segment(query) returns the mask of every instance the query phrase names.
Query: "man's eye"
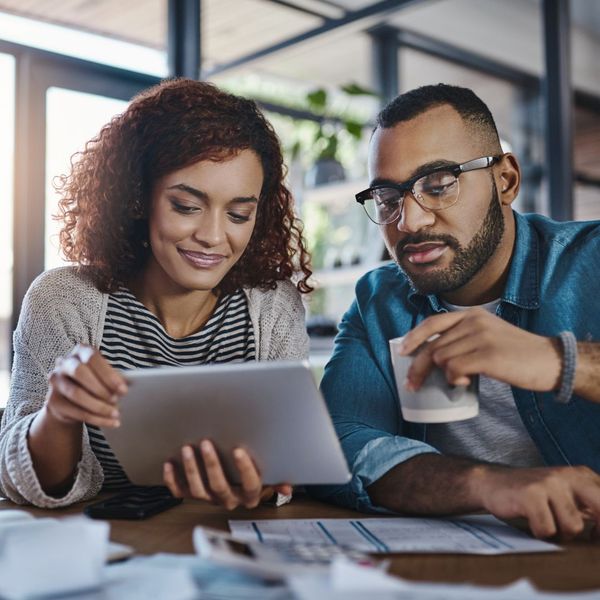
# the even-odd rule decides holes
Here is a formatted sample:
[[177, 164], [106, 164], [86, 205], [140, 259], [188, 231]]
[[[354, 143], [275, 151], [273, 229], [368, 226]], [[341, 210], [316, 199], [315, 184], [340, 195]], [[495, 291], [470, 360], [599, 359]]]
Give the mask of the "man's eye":
[[451, 191], [457, 180], [456, 179], [453, 174], [444, 172], [440, 173], [436, 173], [426, 177], [421, 180], [421, 188], [424, 193], [432, 195], [443, 195]]
[[374, 199], [377, 206], [384, 207], [390, 207], [395, 205], [398, 203], [399, 197], [398, 193], [394, 190], [382, 190], [374, 194]]

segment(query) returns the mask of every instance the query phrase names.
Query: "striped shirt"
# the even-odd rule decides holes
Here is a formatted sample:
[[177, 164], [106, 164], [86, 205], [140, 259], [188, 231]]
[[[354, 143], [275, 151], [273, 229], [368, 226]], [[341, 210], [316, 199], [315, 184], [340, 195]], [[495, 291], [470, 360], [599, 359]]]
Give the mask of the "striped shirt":
[[[243, 362], [255, 360], [256, 352], [253, 329], [248, 310], [247, 298], [242, 290], [221, 297], [212, 315], [200, 331], [184, 338], [173, 338], [167, 333], [157, 317], [153, 314], [125, 288], [109, 295], [104, 329], [100, 349], [101, 353], [113, 367], [123, 370], [164, 366], [191, 366], [212, 363]], [[104, 489], [116, 489], [128, 485], [129, 481], [102, 433], [96, 426], [87, 425], [91, 446], [104, 471]]]

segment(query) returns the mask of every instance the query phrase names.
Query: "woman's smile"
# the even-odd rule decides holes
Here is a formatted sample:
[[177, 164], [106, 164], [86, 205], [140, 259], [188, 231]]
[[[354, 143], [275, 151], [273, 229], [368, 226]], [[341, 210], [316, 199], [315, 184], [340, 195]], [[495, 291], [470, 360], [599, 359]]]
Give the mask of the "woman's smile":
[[190, 250], [178, 248], [178, 252], [195, 268], [206, 269], [217, 267], [223, 263], [228, 258], [221, 254]]

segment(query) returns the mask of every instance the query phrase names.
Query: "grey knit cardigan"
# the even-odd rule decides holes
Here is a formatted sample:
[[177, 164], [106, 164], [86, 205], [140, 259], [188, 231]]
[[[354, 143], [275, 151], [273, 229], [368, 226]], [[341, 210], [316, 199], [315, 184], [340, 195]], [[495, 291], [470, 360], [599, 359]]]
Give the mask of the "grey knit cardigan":
[[[14, 334], [14, 356], [9, 397], [0, 428], [0, 494], [19, 504], [30, 504], [47, 508], [59, 507], [94, 497], [101, 489], [104, 477], [101, 466], [91, 449], [87, 429], [83, 428], [81, 460], [78, 464], [72, 488], [60, 498], [47, 495], [42, 489], [33, 467], [28, 445], [28, 431], [35, 416], [42, 407], [48, 387], [47, 375], [54, 367], [55, 359], [65, 355], [79, 342], [98, 348], [103, 334], [108, 295], [102, 293], [74, 267], [61, 267], [43, 273], [33, 282], [24, 299], [17, 328]], [[258, 360], [305, 359], [308, 355], [308, 338], [305, 327], [303, 305], [298, 291], [290, 281], [281, 281], [274, 290], [246, 289], [250, 317], [253, 325]]]

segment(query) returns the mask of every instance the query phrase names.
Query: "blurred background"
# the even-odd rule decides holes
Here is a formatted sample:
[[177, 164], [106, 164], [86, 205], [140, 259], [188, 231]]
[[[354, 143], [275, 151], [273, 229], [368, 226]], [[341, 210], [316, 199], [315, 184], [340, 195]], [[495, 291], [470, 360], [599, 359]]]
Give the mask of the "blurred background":
[[258, 100], [275, 126], [285, 148], [290, 181], [313, 255], [317, 289], [308, 305], [310, 331], [315, 334], [313, 352], [317, 364], [327, 356], [332, 328], [352, 300], [354, 281], [386, 258], [378, 232], [354, 201], [353, 194], [366, 187], [366, 151], [373, 120], [381, 105], [398, 93], [423, 84], [443, 82], [472, 87], [488, 104], [496, 119], [505, 149], [518, 153], [524, 168], [524, 184], [516, 209], [543, 213], [558, 219], [600, 219], [600, 0], [128, 0], [0, 0], [0, 312], [0, 407], [5, 403], [10, 359], [10, 341], [24, 293], [33, 279], [43, 270], [63, 263], [58, 251], [54, 178], [68, 171], [72, 156], [113, 116], [122, 111], [135, 93], [167, 76], [180, 75], [214, 81], [218, 86]]

